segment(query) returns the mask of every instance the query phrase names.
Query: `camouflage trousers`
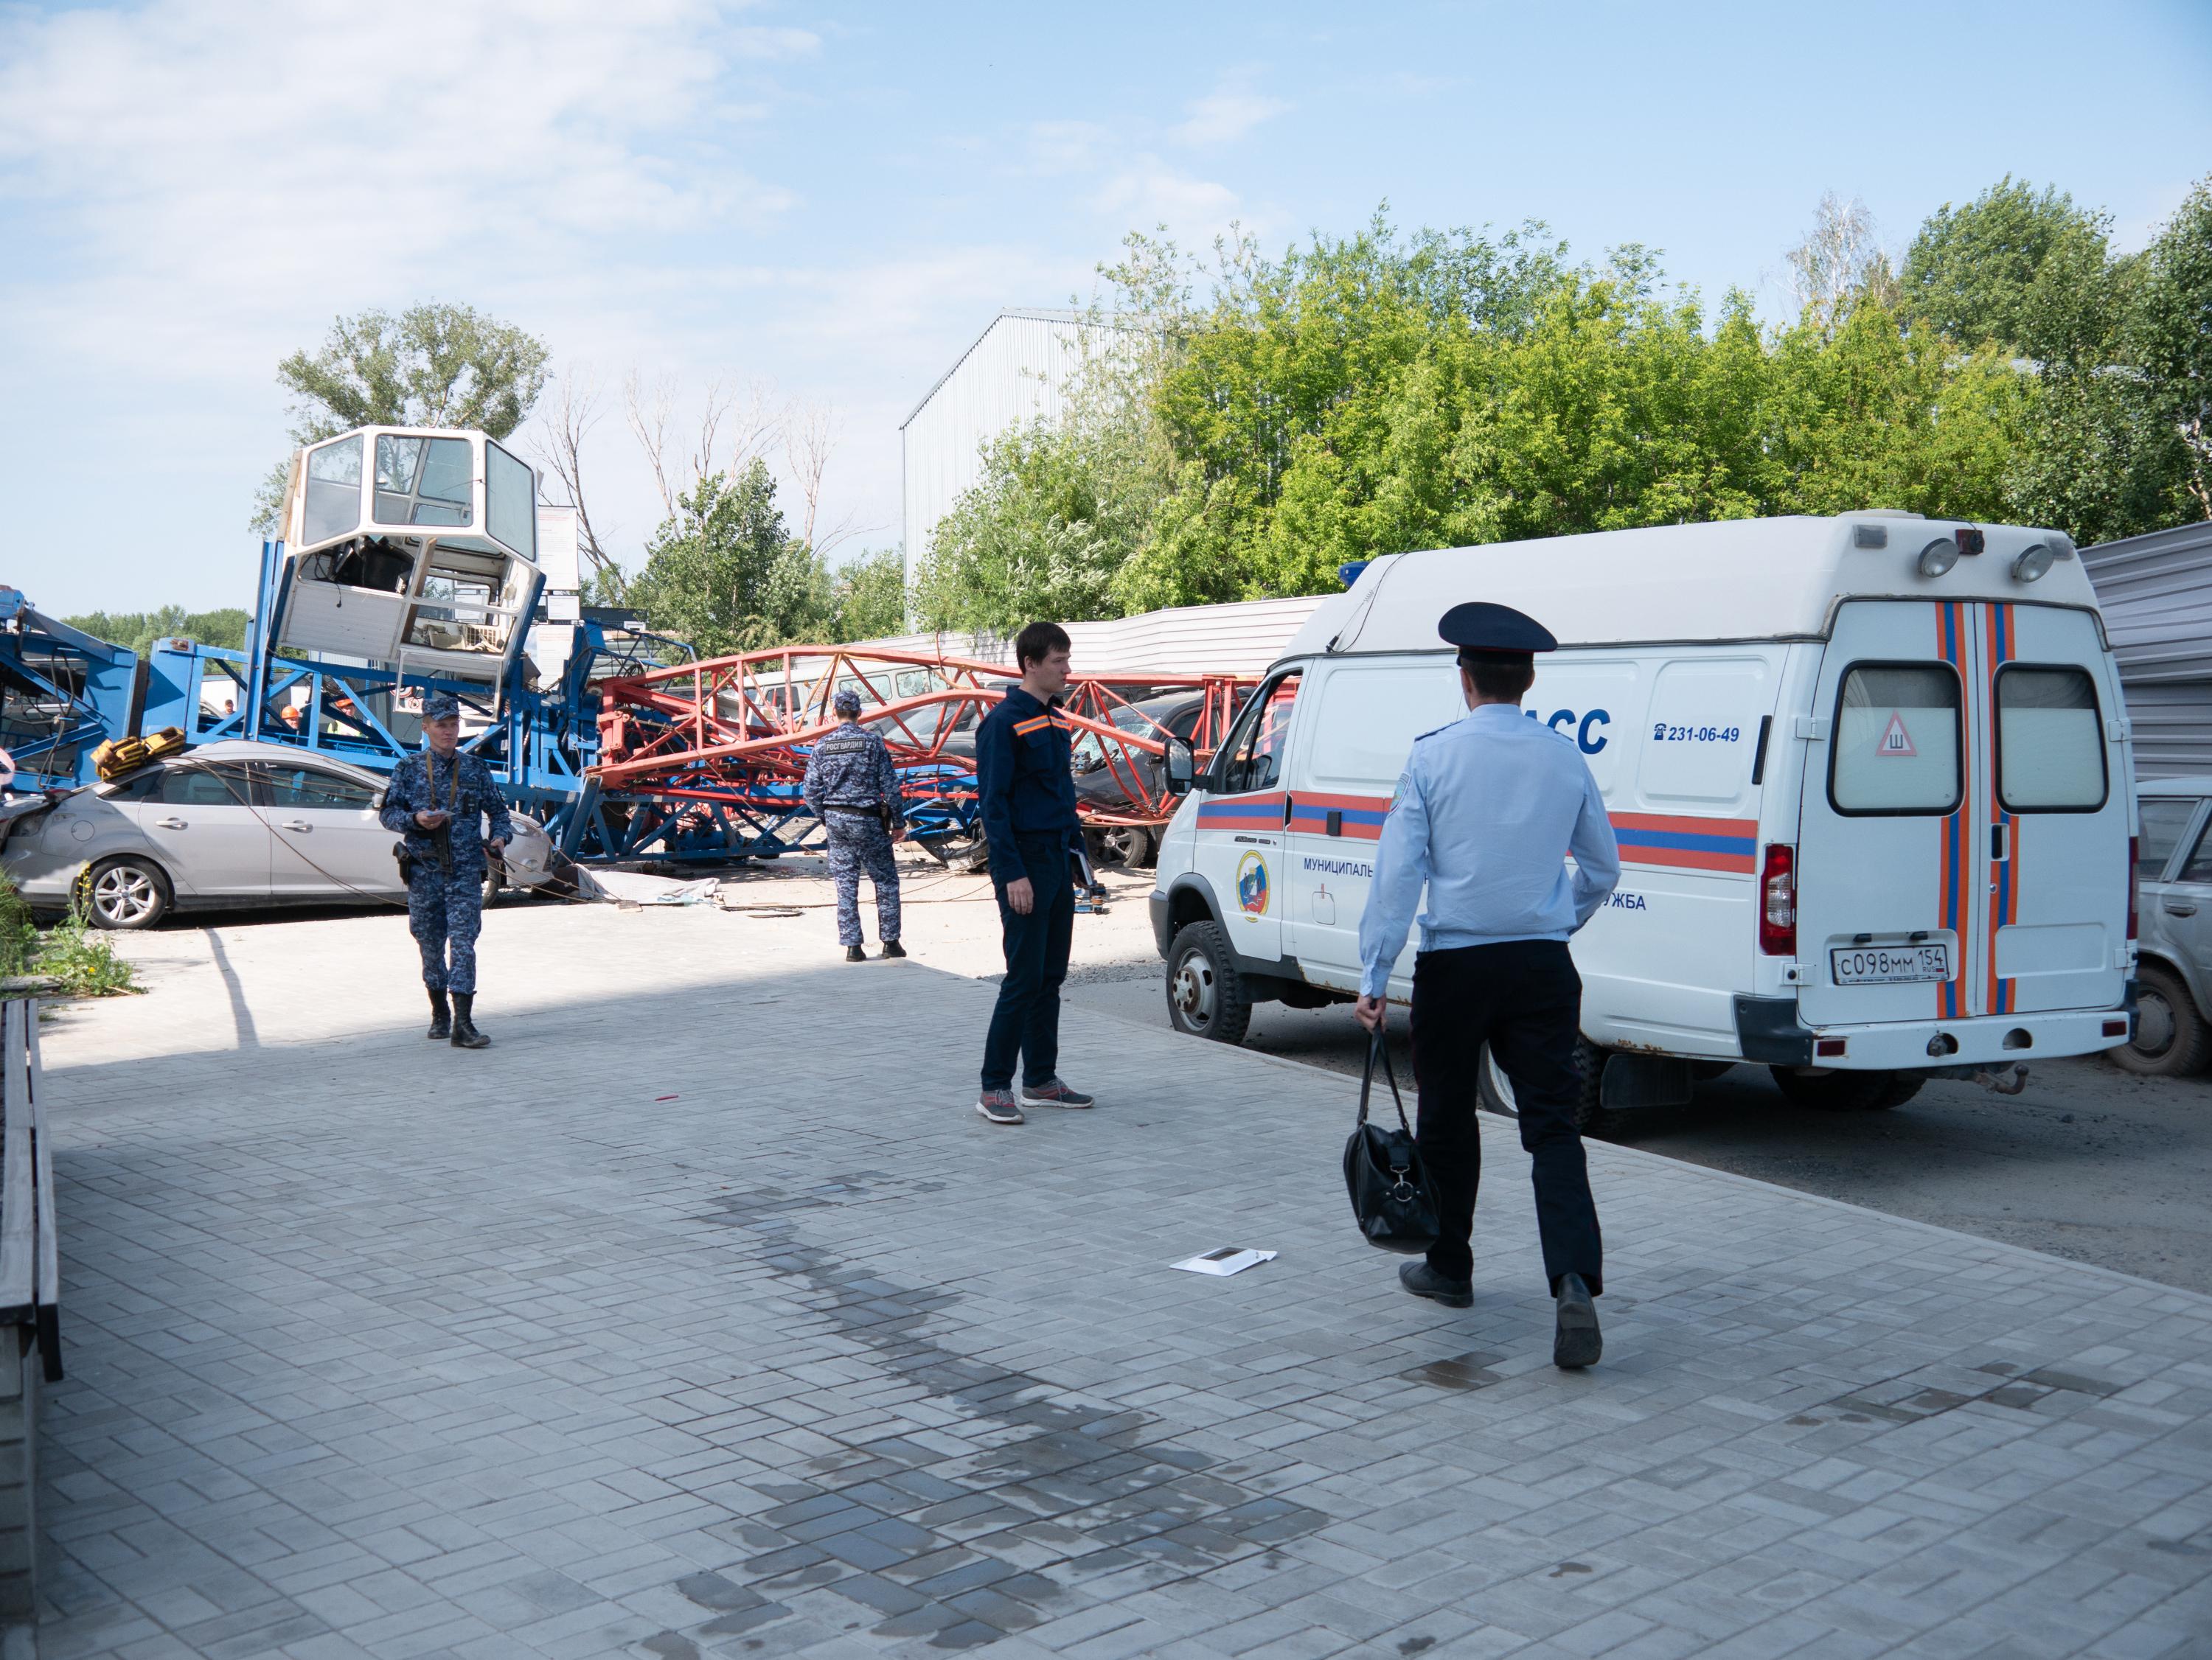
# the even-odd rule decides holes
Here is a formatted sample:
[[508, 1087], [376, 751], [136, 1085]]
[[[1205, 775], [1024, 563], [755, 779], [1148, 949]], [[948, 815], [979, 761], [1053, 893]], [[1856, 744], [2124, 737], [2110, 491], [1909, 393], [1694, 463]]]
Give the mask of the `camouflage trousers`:
[[456, 869], [447, 875], [434, 863], [418, 863], [408, 887], [409, 927], [422, 953], [424, 984], [430, 989], [473, 995], [477, 978], [476, 945], [481, 929], [483, 869]]
[[879, 939], [887, 942], [900, 938], [902, 916], [899, 882], [891, 840], [876, 815], [831, 809], [826, 815], [829, 868], [836, 888], [839, 943], [848, 948], [863, 943], [859, 901], [859, 883], [864, 870], [874, 888]]

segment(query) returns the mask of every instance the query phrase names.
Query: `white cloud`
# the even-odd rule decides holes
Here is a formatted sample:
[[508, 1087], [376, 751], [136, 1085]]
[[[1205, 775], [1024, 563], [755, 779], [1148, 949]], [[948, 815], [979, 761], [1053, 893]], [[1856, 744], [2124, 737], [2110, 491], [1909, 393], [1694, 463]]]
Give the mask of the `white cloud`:
[[1126, 166], [1108, 179], [1092, 200], [1098, 212], [1144, 229], [1160, 223], [1184, 235], [1220, 229], [1232, 217], [1237, 203], [1236, 193], [1220, 183], [1200, 179], [1173, 167], [1156, 155], [1147, 153], [1133, 156]]
[[791, 191], [753, 177], [732, 151], [762, 106], [721, 101], [732, 65], [786, 63], [817, 47], [805, 31], [747, 27], [714, 0], [635, 0], [624, 5], [393, 0], [374, 8], [325, 3], [208, 6], [157, 0], [139, 9], [12, 15], [0, 28], [0, 206], [25, 233], [7, 300], [75, 350], [212, 373], [242, 352], [267, 362], [267, 341], [351, 306], [430, 293], [453, 298], [518, 272], [572, 263], [586, 245], [710, 222], [763, 222], [792, 203]]
[[1270, 118], [1288, 111], [1292, 106], [1285, 101], [1261, 94], [1255, 89], [1249, 73], [1226, 76], [1212, 93], [1192, 102], [1188, 107], [1188, 119], [1173, 130], [1172, 137], [1183, 145], [1200, 147], [1228, 143], [1242, 138]]

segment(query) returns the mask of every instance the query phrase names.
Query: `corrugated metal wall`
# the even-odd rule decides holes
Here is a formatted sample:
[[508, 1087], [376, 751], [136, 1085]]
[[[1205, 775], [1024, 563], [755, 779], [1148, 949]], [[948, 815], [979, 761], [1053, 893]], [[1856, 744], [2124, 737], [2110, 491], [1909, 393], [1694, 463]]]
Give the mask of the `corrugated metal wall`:
[[[1156, 675], [1211, 673], [1258, 674], [1273, 663], [1322, 600], [1316, 596], [1158, 610], [1123, 619], [1067, 623], [1076, 672]], [[971, 657], [988, 662], [1012, 663], [1011, 643], [1001, 637], [956, 632], [905, 635], [860, 644], [883, 651]]]
[[2081, 556], [2098, 595], [2128, 703], [2137, 774], [2147, 779], [2212, 772], [2212, 522], [2179, 527], [2081, 550]]
[[903, 551], [908, 582], [926, 554], [935, 526], [961, 495], [979, 480], [981, 446], [1013, 427], [1036, 419], [1056, 420], [1061, 413], [1069, 381], [1109, 331], [1082, 322], [1074, 312], [1010, 310], [1002, 312], [914, 409], [902, 427]]

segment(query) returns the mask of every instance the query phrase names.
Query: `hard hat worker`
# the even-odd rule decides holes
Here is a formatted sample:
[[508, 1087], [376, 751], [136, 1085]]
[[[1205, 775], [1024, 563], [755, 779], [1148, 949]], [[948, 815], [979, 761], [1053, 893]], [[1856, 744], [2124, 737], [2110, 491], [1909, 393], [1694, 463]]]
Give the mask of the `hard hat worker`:
[[391, 775], [380, 818], [386, 828], [404, 834], [402, 866], [407, 880], [410, 928], [419, 947], [433, 1018], [426, 1037], [465, 1049], [481, 1049], [490, 1043], [472, 1021], [477, 979], [476, 943], [480, 931], [483, 889], [488, 869], [487, 848], [498, 852], [514, 836], [508, 811], [483, 760], [459, 750], [459, 709], [456, 698], [442, 693], [428, 695], [422, 706], [423, 749], [401, 761]]
[[836, 692], [831, 706], [841, 724], [817, 744], [808, 760], [802, 792], [809, 807], [824, 825], [828, 839], [828, 863], [836, 890], [838, 936], [848, 962], [861, 962], [866, 957], [859, 906], [859, 880], [864, 869], [872, 881], [884, 959], [902, 958], [901, 895], [892, 845], [906, 834], [895, 763], [884, 737], [858, 724], [863, 702], [857, 690], [848, 687]]
[[[1071, 730], [1060, 707], [1070, 674], [1071, 641], [1064, 628], [1048, 621], [1035, 621], [1017, 634], [1014, 649], [1021, 679], [978, 725], [976, 741], [979, 807], [999, 908], [1006, 967], [987, 1035], [977, 1112], [992, 1124], [1024, 1124], [1023, 1106], [1090, 1109], [1094, 1098], [1069, 1087], [1057, 1075], [1060, 991], [1066, 977], [1072, 940], [1074, 898], [1073, 859], [1082, 843], [1071, 764]], [[1018, 1054], [1024, 1078], [1018, 1098], [1013, 1085]]]
[[1574, 741], [1522, 715], [1518, 704], [1534, 681], [1534, 653], [1556, 649], [1556, 639], [1534, 619], [1504, 605], [1471, 602], [1446, 612], [1438, 632], [1455, 647], [1467, 717], [1416, 739], [1385, 821], [1359, 934], [1362, 970], [1357, 1017], [1372, 1033], [1385, 1028], [1387, 984], [1425, 884], [1429, 896], [1414, 971], [1410, 1030], [1419, 1096], [1417, 1144], [1434, 1190], [1443, 1231], [1425, 1260], [1401, 1266], [1405, 1289], [1455, 1308], [1472, 1303], [1471, 1229], [1480, 1167], [1476, 1079], [1485, 1042], [1513, 1087], [1522, 1145], [1529, 1152], [1545, 1271], [1558, 1306], [1553, 1362], [1569, 1369], [1595, 1363], [1602, 1344], [1593, 1300], [1602, 1291], [1601, 1240], [1575, 1112], [1580, 1082], [1576, 1063], [1581, 985], [1566, 942], [1604, 901], [1619, 878], [1619, 854], [1602, 797]]

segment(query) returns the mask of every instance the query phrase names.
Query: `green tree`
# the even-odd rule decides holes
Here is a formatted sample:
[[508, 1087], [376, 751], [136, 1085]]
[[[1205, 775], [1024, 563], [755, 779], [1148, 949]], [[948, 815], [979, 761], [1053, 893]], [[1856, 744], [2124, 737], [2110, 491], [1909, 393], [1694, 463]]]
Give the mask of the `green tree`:
[[624, 602], [643, 609], [655, 629], [689, 641], [702, 656], [726, 655], [785, 643], [822, 639], [830, 633], [836, 606], [832, 582], [820, 556], [789, 534], [775, 499], [775, 485], [763, 462], [755, 457], [734, 480], [720, 471], [704, 476], [691, 493], [678, 498], [677, 513], [662, 524], [647, 545], [646, 564], [624, 588]]
[[2154, 480], [2159, 515], [2176, 523], [2190, 518], [2212, 519], [2212, 175], [2199, 181], [2143, 257], [2121, 334], [2125, 361], [2134, 372], [2130, 383], [2144, 418], [2145, 471]]
[[[279, 363], [276, 376], [293, 398], [290, 434], [295, 445], [307, 445], [362, 425], [475, 427], [503, 439], [526, 418], [545, 384], [549, 355], [545, 343], [526, 331], [460, 305], [417, 304], [396, 317], [378, 309], [337, 319], [318, 352], [296, 351]], [[276, 525], [289, 458], [276, 466], [262, 486], [252, 528], [266, 534]]]
[[2008, 175], [1970, 203], [1956, 208], [1947, 202], [1924, 221], [1907, 251], [1901, 278], [1906, 315], [1914, 322], [1971, 348], [1990, 343], [2013, 349], [2029, 349], [2034, 332], [2033, 292], [2047, 262], [2056, 255], [2073, 264], [2090, 247], [2102, 258], [2108, 226], [2101, 216], [2077, 208], [2068, 195], [2047, 185], [2041, 191]]
[[841, 566], [833, 578], [834, 639], [840, 642], [882, 638], [897, 634], [905, 629], [907, 603], [904, 561], [900, 550], [892, 548], [862, 554]]
[[112, 644], [127, 647], [143, 658], [150, 651], [155, 640], [177, 637], [188, 638], [203, 645], [242, 650], [249, 620], [247, 611], [234, 607], [199, 613], [187, 612], [182, 606], [169, 605], [152, 612], [110, 614], [103, 611], [63, 619], [67, 625]]

